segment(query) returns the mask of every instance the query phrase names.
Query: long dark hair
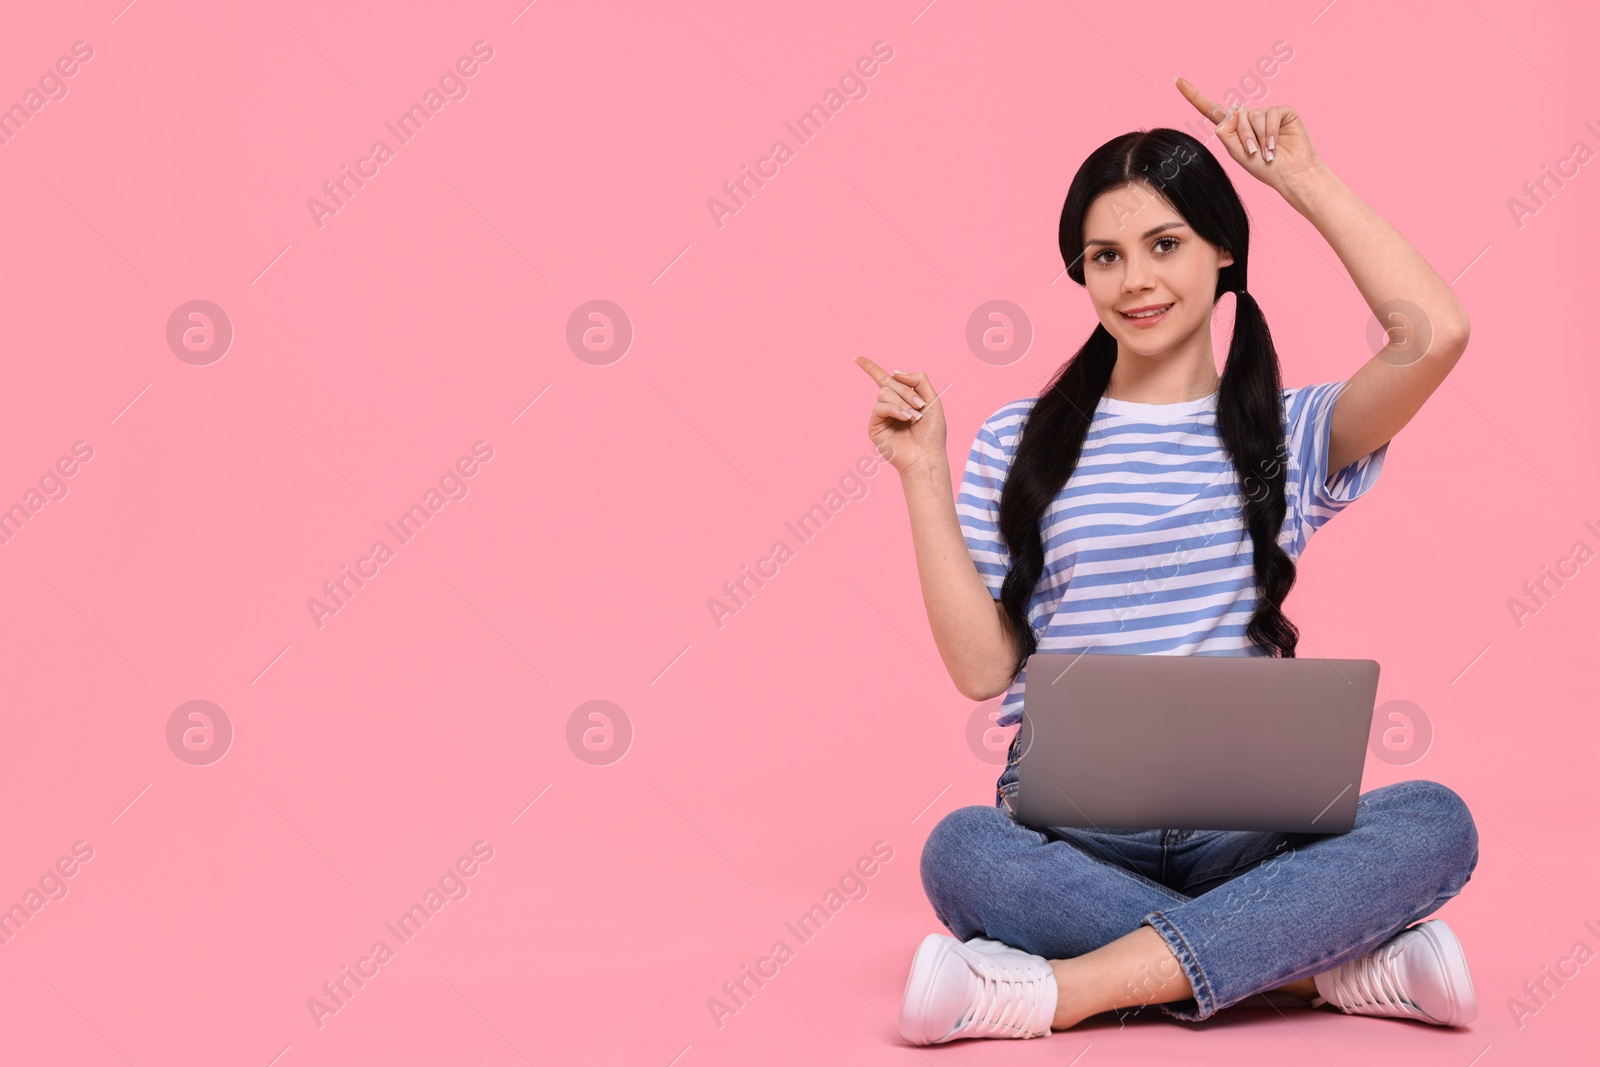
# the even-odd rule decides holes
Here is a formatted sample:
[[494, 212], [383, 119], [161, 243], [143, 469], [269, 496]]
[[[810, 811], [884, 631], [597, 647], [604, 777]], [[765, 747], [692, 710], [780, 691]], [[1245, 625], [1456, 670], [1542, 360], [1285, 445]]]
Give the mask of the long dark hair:
[[[1258, 599], [1246, 633], [1253, 644], [1271, 656], [1294, 657], [1299, 631], [1280, 609], [1297, 576], [1295, 563], [1277, 541], [1286, 513], [1282, 388], [1278, 359], [1261, 309], [1246, 290], [1249, 237], [1249, 221], [1234, 186], [1211, 152], [1191, 135], [1167, 127], [1121, 135], [1090, 153], [1072, 180], [1060, 218], [1058, 244], [1070, 278], [1084, 286], [1084, 219], [1093, 201], [1104, 192], [1134, 182], [1155, 189], [1199, 236], [1232, 254], [1233, 264], [1220, 269], [1214, 300], [1231, 291], [1236, 297], [1235, 321], [1217, 402], [1217, 427], [1243, 485], [1245, 525], [1251, 537]], [[1042, 518], [1078, 464], [1085, 438], [1117, 359], [1117, 342], [1101, 323], [1076, 354], [1060, 368], [1031, 409], [1002, 489], [998, 524], [1012, 561], [1000, 597], [1018, 639], [1019, 655], [1011, 676], [1017, 676], [1039, 644], [1026, 610], [1044, 569]]]

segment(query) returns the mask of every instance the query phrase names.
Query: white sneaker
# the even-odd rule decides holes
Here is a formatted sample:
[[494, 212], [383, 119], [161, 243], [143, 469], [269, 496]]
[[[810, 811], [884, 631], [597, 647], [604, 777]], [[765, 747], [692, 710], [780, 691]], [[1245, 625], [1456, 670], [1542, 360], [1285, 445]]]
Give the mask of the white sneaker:
[[1353, 959], [1313, 978], [1320, 996], [1311, 1001], [1313, 1008], [1329, 1002], [1346, 1013], [1409, 1018], [1442, 1026], [1463, 1026], [1476, 1018], [1476, 998], [1461, 944], [1451, 928], [1442, 920], [1427, 920], [1403, 930], [1366, 955]]
[[913, 961], [901, 1008], [901, 1032], [912, 1044], [925, 1045], [976, 1037], [1032, 1038], [1049, 1036], [1057, 1000], [1057, 986], [1048, 960], [990, 939], [975, 938], [965, 944], [945, 934], [929, 934], [918, 948]]

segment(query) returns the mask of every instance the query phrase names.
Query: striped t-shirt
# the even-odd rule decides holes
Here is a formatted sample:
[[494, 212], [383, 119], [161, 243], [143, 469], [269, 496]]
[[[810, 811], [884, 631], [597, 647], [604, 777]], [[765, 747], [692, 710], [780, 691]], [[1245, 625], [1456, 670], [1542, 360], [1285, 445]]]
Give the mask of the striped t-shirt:
[[[1028, 619], [1039, 637], [1037, 651], [1180, 655], [1267, 655], [1250, 642], [1245, 631], [1257, 602], [1251, 538], [1243, 520], [1241, 482], [1216, 428], [1216, 392], [1198, 400], [1156, 405], [1101, 398], [1076, 468], [1041, 520], [1045, 567], [1028, 606]], [[1314, 531], [1376, 484], [1389, 443], [1338, 471], [1327, 488], [1332, 409], [1347, 381], [1284, 389], [1285, 439], [1278, 461], [1286, 465], [1287, 512], [1277, 543], [1297, 561]], [[1008, 402], [986, 420], [976, 434], [956, 501], [958, 518], [970, 555], [996, 601], [1011, 561], [998, 528], [999, 497], [1025, 422], [1037, 397]], [[1006, 692], [995, 724], [1003, 726], [1022, 721], [1025, 668]]]

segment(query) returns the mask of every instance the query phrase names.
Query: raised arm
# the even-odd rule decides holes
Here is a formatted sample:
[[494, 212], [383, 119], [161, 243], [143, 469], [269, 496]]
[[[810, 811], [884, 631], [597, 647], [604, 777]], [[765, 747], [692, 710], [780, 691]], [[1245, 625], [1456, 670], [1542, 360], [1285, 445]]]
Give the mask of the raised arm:
[[1389, 344], [1357, 370], [1334, 405], [1330, 437], [1330, 472], [1336, 472], [1390, 440], [1438, 388], [1463, 353], [1469, 338], [1468, 317], [1450, 287], [1413, 246], [1352, 190], [1318, 157], [1302, 119], [1291, 106], [1226, 111], [1181, 77], [1177, 86], [1188, 101], [1215, 123], [1222, 144], [1240, 166], [1279, 194], [1317, 229], [1339, 257], [1363, 297], [1389, 335]]
[[980, 702], [1006, 692], [1018, 649], [1008, 615], [990, 594], [968, 550], [956, 511], [942, 405], [925, 372], [887, 371], [865, 356], [854, 361], [879, 384], [879, 393], [869, 419], [868, 433], [881, 453], [899, 472], [906, 501], [916, 562], [928, 618], [936, 646], [958, 692]]

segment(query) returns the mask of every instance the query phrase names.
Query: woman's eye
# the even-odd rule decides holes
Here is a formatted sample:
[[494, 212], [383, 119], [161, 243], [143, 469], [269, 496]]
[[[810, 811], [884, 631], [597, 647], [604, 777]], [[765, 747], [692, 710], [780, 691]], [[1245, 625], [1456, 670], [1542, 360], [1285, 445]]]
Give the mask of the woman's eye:
[[[1160, 254], [1167, 255], [1175, 251], [1181, 243], [1177, 238], [1168, 236], [1158, 238], [1151, 248]], [[1104, 249], [1091, 257], [1091, 261], [1098, 264], [1109, 266], [1113, 261], [1110, 257], [1114, 257], [1119, 254], [1113, 249]]]

